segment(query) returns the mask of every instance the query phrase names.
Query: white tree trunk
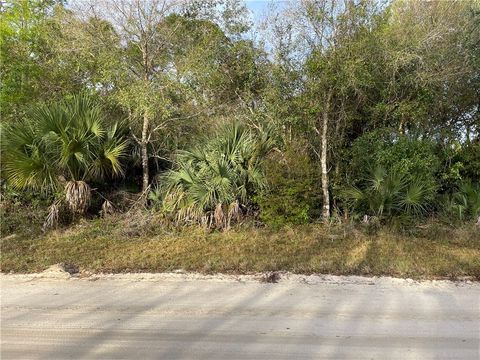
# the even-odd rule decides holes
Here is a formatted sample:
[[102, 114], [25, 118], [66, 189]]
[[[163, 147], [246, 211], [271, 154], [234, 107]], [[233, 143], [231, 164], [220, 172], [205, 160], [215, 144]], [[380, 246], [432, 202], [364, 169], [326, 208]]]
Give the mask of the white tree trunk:
[[144, 114], [143, 121], [142, 136], [140, 145], [141, 145], [142, 170], [143, 174], [142, 189], [144, 193], [149, 185], [149, 177], [148, 154], [148, 140], [149, 120], [147, 114]]
[[329, 94], [324, 105], [324, 109], [322, 117], [321, 147], [321, 176], [323, 197], [322, 216], [324, 221], [328, 220], [330, 216], [330, 206], [329, 185], [329, 181], [327, 163], [328, 141], [328, 131], [329, 109], [331, 94]]

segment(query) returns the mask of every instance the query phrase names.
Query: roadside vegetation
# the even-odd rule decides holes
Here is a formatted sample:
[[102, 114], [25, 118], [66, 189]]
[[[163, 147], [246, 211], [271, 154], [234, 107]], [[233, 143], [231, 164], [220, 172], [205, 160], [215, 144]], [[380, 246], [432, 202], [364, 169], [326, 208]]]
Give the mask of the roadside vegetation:
[[373, 1], [294, 1], [271, 7], [262, 24], [253, 23], [243, 1], [95, 0], [88, 1], [24, 0], [2, 3], [0, 51], [2, 67], [0, 97], [1, 118], [1, 271], [36, 272], [56, 263], [68, 263], [83, 270], [105, 272], [190, 270], [208, 272], [288, 271], [432, 278], [480, 277], [480, 54], [479, 1], [420, 2], [411, 0]]
[[276, 271], [290, 271], [296, 273], [324, 273], [342, 275], [388, 276], [427, 279], [447, 278], [452, 279], [480, 279], [480, 248], [478, 238], [478, 229], [473, 225], [452, 228], [436, 223], [429, 223], [405, 233], [389, 228], [376, 229], [339, 225], [327, 227], [319, 224], [311, 224], [283, 227], [281, 231], [247, 224], [233, 228], [227, 232], [207, 231], [197, 226], [174, 229], [166, 227], [163, 221], [157, 217], [147, 217], [142, 213], [134, 214], [130, 213], [108, 218], [83, 221], [65, 229], [51, 231], [47, 234], [35, 234], [16, 235], [2, 239], [2, 272], [40, 272], [52, 265], [60, 263], [84, 273], [89, 272], [98, 273], [192, 271], [207, 273], [221, 273], [243, 274]]

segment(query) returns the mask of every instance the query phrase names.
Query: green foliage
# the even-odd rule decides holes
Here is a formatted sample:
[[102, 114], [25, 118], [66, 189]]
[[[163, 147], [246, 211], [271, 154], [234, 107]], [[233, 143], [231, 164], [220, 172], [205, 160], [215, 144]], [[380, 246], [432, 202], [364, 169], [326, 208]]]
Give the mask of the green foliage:
[[[200, 221], [205, 214], [214, 215], [212, 213], [219, 204], [229, 206], [237, 202], [242, 205], [248, 205], [253, 194], [266, 186], [266, 180], [261, 170], [261, 165], [272, 144], [267, 133], [257, 135], [238, 123], [233, 123], [220, 128], [214, 135], [206, 140], [204, 144], [189, 151], [180, 151], [177, 155], [174, 168], [163, 175], [159, 181], [163, 195], [163, 210], [168, 213], [175, 213], [178, 220]], [[152, 195], [152, 199], [157, 195]]]
[[59, 184], [67, 180], [87, 180], [105, 179], [113, 175], [121, 175], [123, 171], [122, 160], [127, 144], [122, 127], [117, 122], [108, 127], [101, 110], [92, 98], [85, 94], [80, 94], [69, 99], [37, 107], [32, 110], [29, 117], [13, 124], [5, 125], [2, 129], [2, 167], [5, 177], [10, 185], [16, 189], [33, 189], [47, 192], [58, 189]]
[[321, 197], [318, 176], [318, 171], [305, 150], [305, 144], [294, 142], [288, 144], [284, 152], [273, 152], [267, 159], [264, 164], [266, 176], [268, 180], [268, 187], [260, 192], [255, 199], [260, 208], [260, 219], [265, 223], [274, 227], [280, 227], [287, 225], [306, 224], [319, 215], [319, 206]]
[[391, 168], [387, 172], [384, 168], [378, 167], [373, 172], [363, 183], [361, 187], [353, 186], [345, 188], [340, 192], [340, 196], [351, 209], [357, 214], [362, 215], [374, 216], [383, 219], [391, 219], [395, 217], [409, 215], [414, 215], [418, 216], [424, 214], [428, 210], [432, 198], [434, 194], [434, 189], [420, 177], [411, 179], [408, 178], [403, 174]]
[[[376, 1], [293, 1], [278, 8], [266, 22], [268, 30], [257, 38], [246, 32], [251, 28], [244, 2], [233, 0], [194, 0], [174, 6], [168, 1], [122, 1], [122, 7], [105, 6], [105, 0], [89, 0], [89, 6], [66, 6], [64, 0], [9, 0], [0, 6], [0, 36], [2, 135], [2, 176], [15, 191], [33, 190], [59, 194], [69, 181], [70, 195], [90, 192], [89, 186], [118, 186], [113, 176], [127, 173], [129, 181], [138, 183], [142, 170], [145, 190], [156, 173], [172, 168], [160, 178], [160, 187], [150, 194], [151, 203], [183, 220], [200, 221], [222, 211], [234, 214], [257, 201], [262, 221], [273, 226], [304, 223], [316, 219], [319, 201], [320, 161], [326, 169], [324, 191], [344, 189], [333, 197], [333, 209], [341, 214], [344, 205], [357, 213], [396, 219], [437, 210], [464, 220], [476, 215], [476, 191], [463, 189], [469, 182], [474, 190], [480, 178], [480, 155], [478, 107], [480, 55], [478, 51], [480, 2], [392, 0], [386, 6]], [[109, 119], [127, 119], [132, 141], [127, 149], [126, 130], [106, 119], [93, 100], [77, 98], [55, 103], [56, 98], [83, 91], [93, 93], [109, 112]], [[216, 131], [213, 138], [198, 142], [199, 134], [212, 133], [221, 123], [239, 121], [254, 128], [269, 127], [268, 139], [240, 125]], [[271, 154], [261, 166], [272, 139], [286, 152]], [[442, 194], [444, 206], [429, 207], [437, 199], [435, 189]], [[318, 157], [310, 159], [303, 148], [307, 148]], [[309, 143], [292, 144], [298, 137]], [[35, 107], [48, 100], [52, 105]]]
[[462, 147], [460, 152], [459, 152], [457, 160], [463, 164], [460, 173], [463, 179], [468, 179], [471, 181], [480, 181], [480, 140], [475, 141], [477, 142], [472, 142], [463, 146]]
[[67, 93], [80, 91], [84, 85], [78, 76], [74, 73], [75, 67], [71, 65], [76, 57], [71, 55], [66, 59], [59, 59], [56, 55], [54, 48], [60, 34], [56, 31], [52, 23], [53, 16], [64, 6], [65, 0], [8, 0], [1, 3], [0, 10], [0, 61], [2, 69], [0, 76], [2, 85], [0, 89], [0, 107], [2, 111], [2, 121], [7, 122], [16, 121], [25, 114], [32, 105], [44, 101], [56, 99]]
[[369, 176], [374, 170], [380, 167], [386, 169], [402, 178], [408, 183], [420, 181], [428, 188], [435, 188], [437, 185], [436, 174], [440, 165], [440, 161], [435, 151], [434, 144], [429, 141], [416, 139], [405, 135], [399, 135], [388, 129], [381, 129], [383, 130], [373, 131], [368, 133], [354, 141], [350, 150], [349, 162], [345, 165], [347, 175], [353, 185], [361, 185]]
[[440, 157], [442, 165], [439, 170], [436, 176], [440, 184], [439, 192], [446, 194], [450, 194], [457, 191], [464, 183], [469, 182], [476, 183], [480, 177], [480, 142], [461, 143], [456, 141], [444, 147], [440, 153]]
[[47, 213], [47, 209], [55, 197], [51, 195], [46, 196], [42, 194], [31, 191], [19, 191], [14, 189], [2, 180], [0, 196], [0, 208], [1, 230], [2, 237], [8, 236], [14, 234], [29, 237], [39, 236], [41, 232], [41, 227]]
[[458, 190], [454, 192], [441, 195], [439, 199], [441, 210], [446, 217], [451, 220], [458, 220], [462, 221], [468, 219], [477, 219], [480, 215], [480, 183], [473, 183], [465, 181], [460, 186]]

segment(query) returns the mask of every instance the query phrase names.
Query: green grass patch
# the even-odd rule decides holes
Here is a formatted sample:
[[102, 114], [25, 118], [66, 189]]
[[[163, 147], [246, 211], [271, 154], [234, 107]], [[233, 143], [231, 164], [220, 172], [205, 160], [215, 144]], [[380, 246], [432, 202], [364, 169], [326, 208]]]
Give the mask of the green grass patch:
[[327, 227], [320, 225], [307, 225], [275, 230], [265, 228], [239, 227], [227, 232], [208, 232], [197, 227], [169, 230], [153, 217], [137, 214], [85, 221], [65, 229], [52, 231], [46, 234], [27, 232], [4, 236], [1, 241], [1, 268], [3, 272], [39, 272], [56, 263], [65, 263], [74, 265], [85, 271], [110, 273], [131, 272], [164, 272], [180, 269], [205, 273], [248, 273], [270, 271], [290, 271], [296, 273], [316, 273], [370, 275], [384, 275], [427, 279], [434, 278], [454, 278], [469, 276], [480, 279], [480, 236], [474, 226], [465, 226], [458, 228], [447, 228], [432, 224], [413, 235], [403, 235], [383, 229], [372, 236], [353, 228]]

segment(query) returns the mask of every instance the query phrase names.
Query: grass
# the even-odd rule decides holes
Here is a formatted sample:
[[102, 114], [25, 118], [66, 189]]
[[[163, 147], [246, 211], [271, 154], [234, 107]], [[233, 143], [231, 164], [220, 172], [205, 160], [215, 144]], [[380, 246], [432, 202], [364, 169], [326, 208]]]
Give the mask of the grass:
[[383, 275], [421, 279], [472, 277], [480, 280], [480, 235], [474, 225], [452, 228], [431, 224], [412, 235], [404, 235], [383, 229], [373, 235], [348, 227], [327, 227], [319, 225], [311, 225], [278, 230], [250, 227], [237, 228], [225, 233], [217, 232], [207, 232], [198, 228], [188, 228], [181, 230], [168, 230], [155, 218], [139, 214], [102, 219], [85, 220], [74, 226], [43, 234], [30, 230], [3, 237], [1, 241], [1, 272], [39, 272], [56, 263], [65, 263], [73, 265], [85, 271], [113, 273], [126, 272], [162, 272], [180, 269], [208, 273], [248, 273], [270, 271], [290, 271], [296, 273], [316, 273], [370, 275]]

